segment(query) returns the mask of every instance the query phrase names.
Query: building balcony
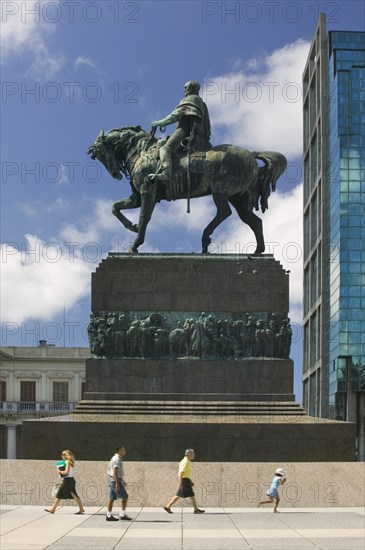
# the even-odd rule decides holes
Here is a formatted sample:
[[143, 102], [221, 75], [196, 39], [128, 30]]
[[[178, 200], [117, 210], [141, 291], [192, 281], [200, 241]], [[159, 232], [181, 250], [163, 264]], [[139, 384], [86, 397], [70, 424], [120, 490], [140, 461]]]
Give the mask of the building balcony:
[[2, 401], [0, 404], [0, 414], [4, 413], [8, 413], [12, 414], [17, 413], [37, 413], [37, 416], [41, 416], [43, 412], [44, 413], [68, 413], [73, 411], [77, 404], [77, 402], [62, 402], [48, 401], [44, 402], [14, 401]]

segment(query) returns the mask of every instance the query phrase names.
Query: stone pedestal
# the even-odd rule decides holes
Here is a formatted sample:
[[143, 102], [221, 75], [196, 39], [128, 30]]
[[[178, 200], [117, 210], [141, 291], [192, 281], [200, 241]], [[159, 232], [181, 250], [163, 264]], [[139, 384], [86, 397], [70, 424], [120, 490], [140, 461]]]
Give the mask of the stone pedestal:
[[254, 312], [275, 312], [287, 314], [289, 306], [289, 278], [278, 261], [271, 255], [258, 256], [221, 254], [208, 255], [194, 254], [136, 254], [132, 255], [111, 253], [106, 259], [102, 261], [92, 276], [92, 309], [94, 313], [103, 311], [178, 312], [220, 312], [244, 314]]
[[[127, 447], [130, 460], [162, 461], [178, 459], [186, 447], [196, 447], [200, 461], [355, 461], [355, 429], [353, 424], [311, 419], [293, 399], [293, 364], [289, 356], [290, 339], [289, 306], [289, 276], [271, 255], [255, 257], [241, 255], [149, 254], [128, 255], [110, 254], [99, 266], [92, 276], [92, 316], [89, 329], [94, 357], [86, 362], [87, 393], [72, 415], [60, 418], [58, 423], [47, 420], [28, 423], [23, 435], [23, 458], [50, 458], [56, 447], [73, 449], [80, 460], [105, 460], [119, 443]], [[41, 449], [34, 449], [31, 442], [41, 434], [45, 437]]]

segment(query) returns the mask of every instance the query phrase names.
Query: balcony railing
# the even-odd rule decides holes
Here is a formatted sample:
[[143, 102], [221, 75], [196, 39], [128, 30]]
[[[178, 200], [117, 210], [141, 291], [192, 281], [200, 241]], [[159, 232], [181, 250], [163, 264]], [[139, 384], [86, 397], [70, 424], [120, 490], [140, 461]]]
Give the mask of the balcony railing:
[[42, 413], [46, 412], [51, 413], [63, 413], [72, 412], [76, 406], [78, 402], [56, 402], [52, 401], [42, 402], [33, 402], [25, 401], [21, 402], [17, 401], [4, 401], [0, 403], [0, 413], [15, 413], [19, 412], [26, 413]]

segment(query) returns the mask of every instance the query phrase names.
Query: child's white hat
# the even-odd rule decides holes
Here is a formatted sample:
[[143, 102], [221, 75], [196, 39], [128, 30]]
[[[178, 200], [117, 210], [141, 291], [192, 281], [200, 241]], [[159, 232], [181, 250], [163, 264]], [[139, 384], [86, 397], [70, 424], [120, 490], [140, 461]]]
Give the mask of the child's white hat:
[[285, 472], [283, 468], [278, 468], [275, 472], [275, 474], [279, 474], [283, 475]]

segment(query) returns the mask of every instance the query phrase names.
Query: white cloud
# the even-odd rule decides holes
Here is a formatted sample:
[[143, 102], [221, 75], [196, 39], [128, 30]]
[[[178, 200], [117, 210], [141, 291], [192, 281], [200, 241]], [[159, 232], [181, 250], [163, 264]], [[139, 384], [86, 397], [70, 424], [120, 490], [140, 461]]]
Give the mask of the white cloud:
[[105, 240], [105, 235], [111, 232], [115, 231], [117, 224], [116, 220], [111, 214], [111, 202], [106, 199], [97, 199], [94, 201], [90, 200], [86, 200], [83, 206], [83, 211], [88, 210], [89, 214], [78, 220], [78, 224], [65, 222], [59, 231], [60, 239], [65, 242], [77, 242], [79, 245], [84, 246], [92, 242], [101, 243]]
[[[29, 65], [26, 75], [41, 78], [50, 78], [60, 70], [65, 64], [65, 58], [63, 54], [58, 52], [51, 52], [47, 44], [47, 39], [49, 35], [55, 31], [55, 24], [45, 18], [42, 10], [44, 6], [50, 4], [45, 0], [25, 0], [21, 2], [4, 2], [2, 6], [2, 21], [1, 38], [2, 62], [6, 62], [14, 55], [20, 55], [31, 54], [32, 58]], [[52, 4], [55, 9], [60, 3], [60, 0], [55, 0]]]
[[[71, 308], [76, 307], [82, 298], [90, 295], [90, 274], [109, 249], [108, 237], [118, 230], [118, 223], [110, 213], [111, 206], [110, 201], [99, 199], [95, 201], [87, 201], [90, 214], [79, 221], [77, 226], [73, 223], [65, 223], [59, 230], [57, 236], [44, 238], [34, 235], [25, 235], [24, 242], [18, 243], [16, 248], [10, 244], [2, 244], [1, 249], [2, 271], [1, 300], [3, 317], [7, 322], [19, 323], [34, 318], [47, 320], [62, 312], [65, 303]], [[41, 212], [51, 213], [67, 208], [67, 201], [59, 197], [50, 205], [39, 201], [22, 205], [28, 215], [34, 217]]]
[[56, 200], [50, 203], [45, 203], [41, 201], [37, 200], [33, 201], [25, 201], [17, 203], [17, 209], [23, 214], [31, 218], [39, 218], [40, 215], [46, 213], [51, 213], [68, 210], [70, 204], [66, 199], [62, 197], [58, 197]]
[[156, 210], [148, 227], [148, 232], [160, 231], [162, 229], [177, 227], [178, 226], [189, 232], [196, 231], [203, 231], [204, 227], [210, 222], [215, 215], [216, 209], [211, 196], [192, 200], [190, 206], [191, 214], [187, 213], [187, 200], [180, 200], [169, 202], [164, 202], [156, 206], [159, 211], [157, 214]]
[[32, 78], [37, 77], [39, 80], [47, 78], [51, 78], [59, 72], [66, 64], [66, 60], [63, 54], [59, 53], [51, 53], [46, 46], [43, 45], [39, 48], [35, 49], [35, 59], [26, 72], [26, 76]]
[[248, 59], [241, 70], [213, 77], [202, 86], [202, 95], [209, 108], [213, 130], [219, 137], [220, 141], [231, 143], [250, 149], [279, 151], [289, 157], [302, 155], [302, 73], [309, 50], [309, 43], [301, 39], [261, 58]]
[[98, 68], [97, 67], [96, 64], [89, 58], [85, 56], [78, 56], [74, 63], [76, 71], [80, 66], [84, 65], [94, 69]]
[[66, 303], [72, 305], [90, 293], [90, 272], [94, 266], [89, 262], [85, 261], [80, 251], [64, 247], [57, 243], [47, 243], [32, 235], [26, 235], [24, 245], [16, 249], [5, 244], [1, 245], [2, 269], [1, 301], [4, 322], [20, 323], [28, 319], [35, 318], [43, 320], [48, 320], [60, 312]]
[[273, 242], [278, 244], [277, 248], [272, 247], [275, 259], [279, 260], [285, 269], [290, 271], [289, 277], [290, 287], [290, 307], [292, 320], [298, 323], [302, 322], [303, 266], [303, 223], [302, 219], [303, 203], [303, 187], [301, 183], [290, 192], [282, 194], [278, 191], [271, 195], [269, 202], [269, 209], [263, 218], [264, 228], [267, 243]]

